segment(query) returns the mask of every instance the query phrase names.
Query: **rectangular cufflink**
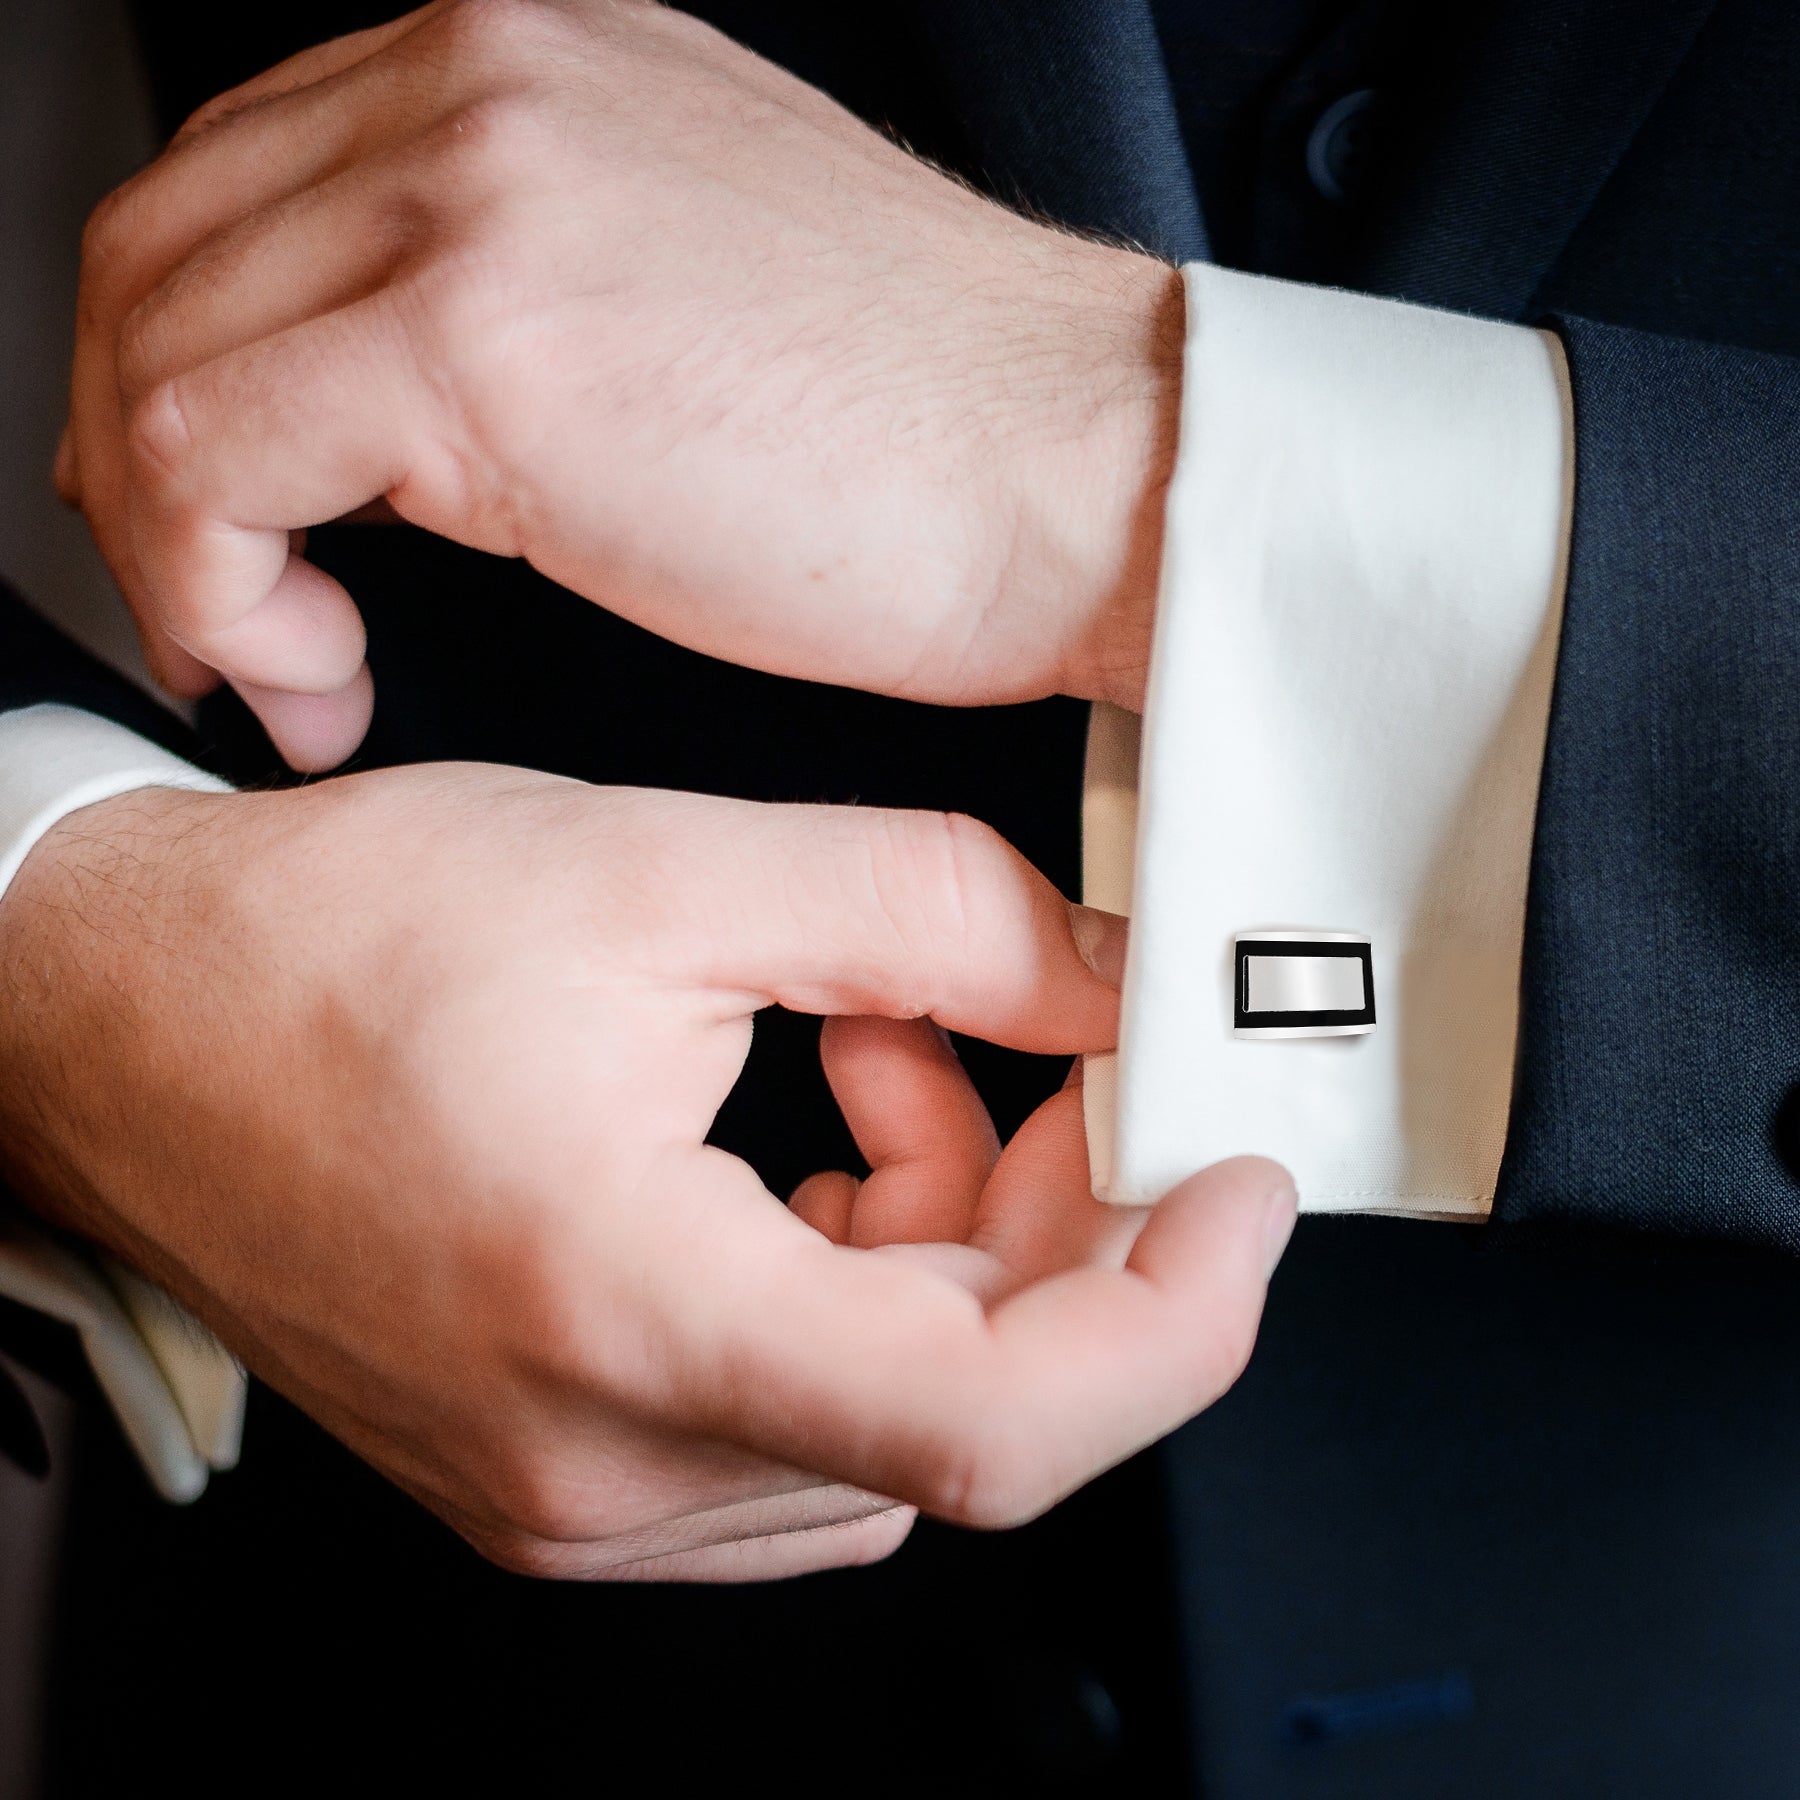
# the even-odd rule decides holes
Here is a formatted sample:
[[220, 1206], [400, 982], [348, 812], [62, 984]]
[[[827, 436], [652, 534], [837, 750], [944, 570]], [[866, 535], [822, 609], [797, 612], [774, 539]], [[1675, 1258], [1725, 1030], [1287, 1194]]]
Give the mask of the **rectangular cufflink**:
[[1234, 1036], [1288, 1038], [1363, 1035], [1376, 1026], [1370, 939], [1347, 933], [1254, 932], [1238, 934], [1234, 941]]

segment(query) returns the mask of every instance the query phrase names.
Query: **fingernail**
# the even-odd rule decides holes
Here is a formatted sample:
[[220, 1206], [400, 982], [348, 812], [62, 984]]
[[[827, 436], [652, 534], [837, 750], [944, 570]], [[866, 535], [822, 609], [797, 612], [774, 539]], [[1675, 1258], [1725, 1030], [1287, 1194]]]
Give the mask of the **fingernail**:
[[1292, 1234], [1297, 1214], [1297, 1193], [1292, 1183], [1279, 1185], [1271, 1191], [1265, 1203], [1265, 1215], [1263, 1229], [1263, 1246], [1266, 1278], [1272, 1275], [1279, 1263]]
[[1128, 938], [1128, 922], [1124, 917], [1071, 902], [1069, 908], [1072, 936], [1081, 959], [1096, 976], [1114, 988], [1122, 987]]

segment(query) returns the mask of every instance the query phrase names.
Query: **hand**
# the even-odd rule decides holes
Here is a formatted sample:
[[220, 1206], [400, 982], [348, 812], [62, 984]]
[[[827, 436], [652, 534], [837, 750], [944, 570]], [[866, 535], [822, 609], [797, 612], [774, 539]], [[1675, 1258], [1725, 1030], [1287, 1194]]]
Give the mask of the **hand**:
[[[1043, 1106], [1005, 1152], [934, 1021], [1038, 1052], [1077, 1051], [1113, 1041], [1122, 923], [1068, 904], [985, 827], [936, 815], [752, 805], [472, 766], [426, 765], [252, 797], [142, 791], [75, 813], [39, 844], [0, 905], [0, 1138], [14, 1183], [51, 1217], [104, 1243], [165, 1285], [263, 1376], [500, 1562], [553, 1576], [761, 1577], [884, 1555], [905, 1536], [915, 1507], [985, 1526], [1021, 1519], [1210, 1402], [1243, 1364], [1294, 1201], [1279, 1168], [1247, 1159], [1199, 1175], [1148, 1219], [1091, 1200], [1076, 1091]], [[772, 1003], [828, 1014], [826, 1069], [874, 1173], [814, 1176], [785, 1209], [742, 1163], [702, 1142], [748, 1051], [754, 1010]]]
[[383, 499], [402, 518], [484, 550], [525, 557], [556, 581], [694, 649], [777, 672], [947, 703], [1009, 702], [1058, 691], [1140, 705], [1180, 374], [1181, 305], [1175, 272], [1147, 256], [1094, 244], [1014, 215], [911, 157], [820, 94], [683, 14], [629, 0], [443, 0], [393, 24], [313, 49], [202, 110], [159, 160], [100, 207], [86, 237], [70, 424], [58, 484], [83, 509], [140, 623], [152, 669], [181, 693], [230, 676], [296, 767], [332, 767], [361, 739], [371, 703], [360, 619], [341, 587], [305, 562], [291, 533]]

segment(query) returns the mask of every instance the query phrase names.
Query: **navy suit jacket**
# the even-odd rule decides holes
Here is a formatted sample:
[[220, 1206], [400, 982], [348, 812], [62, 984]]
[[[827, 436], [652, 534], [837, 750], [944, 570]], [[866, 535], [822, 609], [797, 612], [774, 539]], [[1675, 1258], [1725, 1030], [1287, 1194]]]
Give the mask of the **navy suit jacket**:
[[[1574, 376], [1577, 478], [1568, 596], [1531, 870], [1518, 1077], [1494, 1232], [1375, 1222], [1307, 1223], [1276, 1285], [1262, 1350], [1237, 1392], [1172, 1443], [1155, 1476], [1169, 1502], [1190, 1735], [1177, 1758], [1214, 1793], [1776, 1792], [1800, 1757], [1800, 1282], [1782, 1253], [1800, 1250], [1800, 215], [1800, 15], [1780, 0], [1495, 0], [1459, 8], [1298, 3], [1305, 25], [1225, 111], [1208, 83], [1209, 30], [1232, 15], [1254, 49], [1257, 7], [1158, 0], [910, 0], [876, 9], [711, 0], [695, 9], [1006, 199], [1161, 250], [1557, 328]], [[1068, 702], [954, 713], [728, 669], [657, 641], [522, 569], [401, 531], [319, 530], [312, 552], [364, 602], [381, 700], [361, 765], [457, 756], [759, 797], [953, 806], [985, 816], [1072, 889], [1083, 709]], [[197, 743], [8, 598], [0, 602], [0, 708], [56, 698], [114, 714], [246, 780], [277, 774], [253, 722], [228, 699], [204, 709]], [[808, 1022], [773, 1018], [715, 1132], [779, 1188], [853, 1154], [821, 1082]], [[267, 7], [220, 37], [147, 0], [137, 10], [170, 115], [302, 44], [393, 7]], [[1378, 130], [1353, 192], [1329, 199], [1307, 177], [1307, 138], [1332, 100], [1369, 89]], [[968, 1059], [1004, 1127], [1049, 1090], [1054, 1067], [971, 1047]], [[507, 641], [472, 627], [503, 610]]]

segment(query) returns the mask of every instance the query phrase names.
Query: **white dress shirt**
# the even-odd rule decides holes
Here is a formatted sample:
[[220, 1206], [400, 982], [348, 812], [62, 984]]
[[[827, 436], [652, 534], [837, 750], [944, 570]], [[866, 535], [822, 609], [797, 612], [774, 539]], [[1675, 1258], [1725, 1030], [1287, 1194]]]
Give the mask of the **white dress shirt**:
[[[1548, 334], [1197, 266], [1186, 271], [1188, 318], [1180, 444], [1170, 495], [1147, 717], [1096, 708], [1084, 805], [1084, 897], [1133, 918], [1119, 1054], [1089, 1058], [1085, 1092], [1095, 1191], [1107, 1200], [1148, 1204], [1202, 1165], [1245, 1150], [1279, 1157], [1295, 1172], [1303, 1208], [1479, 1216], [1490, 1208], [1505, 1134], [1513, 1065], [1526, 883], [1560, 612], [1572, 466], [1566, 371]], [[213, 1337], [137, 1275], [12, 1218], [0, 1232], [0, 1292], [72, 1321], [153, 1482], [170, 1498], [190, 1498], [238, 1454], [244, 1375]], [[0, 714], [0, 893], [44, 831], [77, 808], [145, 784], [217, 789], [221, 785], [120, 727], [61, 706]], [[1378, 1024], [1369, 1036], [1266, 1042], [1232, 1036], [1231, 942], [1238, 932], [1286, 928], [1370, 937]]]

